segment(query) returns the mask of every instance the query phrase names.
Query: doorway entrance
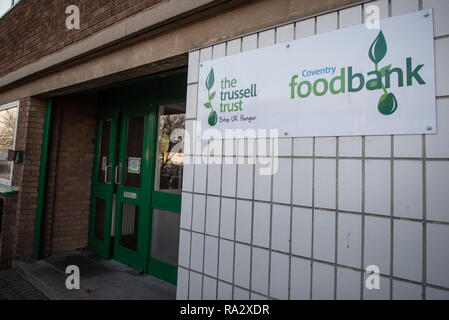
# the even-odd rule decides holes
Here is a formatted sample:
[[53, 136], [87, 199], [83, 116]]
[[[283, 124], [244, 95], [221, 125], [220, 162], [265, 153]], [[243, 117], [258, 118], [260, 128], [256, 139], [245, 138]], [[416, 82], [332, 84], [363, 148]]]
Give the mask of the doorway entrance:
[[176, 285], [179, 237], [183, 160], [183, 142], [185, 122], [186, 77], [184, 72], [176, 72], [141, 83], [135, 83], [105, 92], [97, 116], [94, 158], [91, 192], [91, 209], [89, 223], [89, 249], [106, 259], [112, 258], [143, 272], [148, 273]]

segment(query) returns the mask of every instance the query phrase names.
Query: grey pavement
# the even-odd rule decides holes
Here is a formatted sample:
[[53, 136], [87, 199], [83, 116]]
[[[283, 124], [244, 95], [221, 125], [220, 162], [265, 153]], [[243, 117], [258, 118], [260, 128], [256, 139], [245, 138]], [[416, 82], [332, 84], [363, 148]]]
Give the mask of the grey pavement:
[[32, 285], [22, 276], [15, 272], [15, 271], [11, 269], [9, 270], [4, 270], [0, 271], [0, 300], [47, 300], [46, 296], [37, 289]]
[[[142, 275], [137, 271], [116, 261], [103, 259], [92, 252], [84, 251], [72, 251], [53, 255], [49, 258], [37, 261], [13, 261], [13, 268], [22, 275], [34, 286], [44, 293], [49, 299], [56, 300], [171, 300], [176, 298], [176, 286], [149, 275]], [[65, 285], [66, 280], [69, 275], [65, 273], [67, 265], [75, 265], [79, 267], [80, 273], [80, 290], [68, 290]]]

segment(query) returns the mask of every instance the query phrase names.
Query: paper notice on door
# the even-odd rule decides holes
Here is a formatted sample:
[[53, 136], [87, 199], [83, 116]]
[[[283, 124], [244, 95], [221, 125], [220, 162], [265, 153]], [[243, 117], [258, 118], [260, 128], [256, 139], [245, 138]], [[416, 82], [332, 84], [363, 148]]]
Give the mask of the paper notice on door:
[[131, 157], [129, 157], [128, 162], [128, 173], [139, 174], [140, 174], [141, 160], [141, 158]]
[[101, 165], [101, 169], [102, 171], [106, 171], [107, 161], [107, 156], [103, 156], [102, 158]]

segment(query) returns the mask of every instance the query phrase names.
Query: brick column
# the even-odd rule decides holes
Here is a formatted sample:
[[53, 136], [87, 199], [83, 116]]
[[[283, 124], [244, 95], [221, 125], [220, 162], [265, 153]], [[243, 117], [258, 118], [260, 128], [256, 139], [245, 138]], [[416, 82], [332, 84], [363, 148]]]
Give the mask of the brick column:
[[25, 98], [20, 101], [16, 140], [16, 150], [24, 150], [24, 156], [23, 163], [14, 165], [13, 179], [12, 184], [20, 188], [17, 200], [15, 218], [15, 239], [12, 250], [12, 259], [31, 259], [33, 253], [34, 233], [36, 214], [41, 151], [43, 129], [46, 101], [42, 99], [34, 98]]

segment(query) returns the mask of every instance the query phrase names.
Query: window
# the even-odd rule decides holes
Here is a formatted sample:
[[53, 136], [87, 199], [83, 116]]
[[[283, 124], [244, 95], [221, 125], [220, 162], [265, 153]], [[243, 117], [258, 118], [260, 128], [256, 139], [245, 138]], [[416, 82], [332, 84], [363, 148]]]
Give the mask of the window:
[[11, 185], [13, 165], [13, 161], [8, 161], [8, 150], [13, 150], [15, 147], [15, 140], [16, 134], [18, 113], [19, 105], [19, 101], [10, 103], [0, 106], [0, 183]]
[[158, 146], [155, 185], [155, 190], [176, 193], [180, 193], [182, 188], [182, 180], [184, 159], [183, 148], [183, 142], [185, 123], [185, 103], [166, 105], [160, 107], [159, 111]]

